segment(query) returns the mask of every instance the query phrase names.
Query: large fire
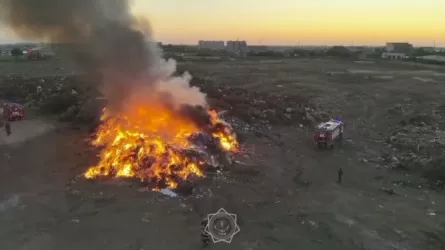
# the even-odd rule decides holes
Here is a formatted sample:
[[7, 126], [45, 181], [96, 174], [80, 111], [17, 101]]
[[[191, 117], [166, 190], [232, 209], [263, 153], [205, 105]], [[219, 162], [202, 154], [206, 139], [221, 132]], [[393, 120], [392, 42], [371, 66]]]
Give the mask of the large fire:
[[187, 180], [192, 176], [204, 177], [204, 168], [214, 164], [215, 154], [238, 151], [239, 146], [235, 135], [227, 124], [219, 118], [215, 111], [206, 111], [209, 123], [205, 128], [199, 126], [186, 115], [182, 115], [171, 107], [157, 103], [134, 102], [119, 112], [113, 112], [105, 108], [101, 118], [102, 123], [99, 127], [92, 144], [101, 148], [100, 159], [97, 165], [89, 168], [84, 175], [87, 179], [101, 176], [118, 177], [135, 177], [151, 185], [154, 189], [167, 187], [176, 188], [181, 181]]

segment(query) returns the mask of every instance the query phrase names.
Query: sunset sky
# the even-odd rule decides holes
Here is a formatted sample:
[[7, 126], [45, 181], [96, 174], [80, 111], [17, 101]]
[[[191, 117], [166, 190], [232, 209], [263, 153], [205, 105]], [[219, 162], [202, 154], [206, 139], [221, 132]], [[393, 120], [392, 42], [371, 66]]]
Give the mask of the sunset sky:
[[[225, 40], [234, 39], [247, 40], [248, 44], [280, 45], [333, 44], [356, 45], [381, 45], [388, 41], [405, 41], [425, 46], [445, 46], [445, 0], [304, 0], [161, 0], [134, 0], [133, 11], [139, 15], [145, 15], [150, 19], [156, 39], [166, 43], [177, 43], [196, 44], [198, 40]], [[0, 34], [1, 41], [12, 40], [12, 36], [4, 30]]]
[[432, 46], [435, 40], [436, 45], [445, 46], [445, 0], [304, 0], [223, 0], [219, 1], [201, 0], [135, 0], [134, 10], [138, 13], [146, 14], [150, 19], [157, 38], [166, 42], [181, 43], [194, 43], [198, 40], [203, 39], [217, 40], [238, 39], [246, 40], [250, 43], [275, 44], [360, 44], [381, 44], [387, 41], [408, 41], [415, 44]]

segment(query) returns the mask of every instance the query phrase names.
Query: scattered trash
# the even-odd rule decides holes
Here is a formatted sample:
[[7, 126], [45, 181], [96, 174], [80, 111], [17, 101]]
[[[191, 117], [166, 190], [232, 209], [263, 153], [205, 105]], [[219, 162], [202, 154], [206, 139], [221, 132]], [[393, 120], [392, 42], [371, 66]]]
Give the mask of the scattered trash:
[[[315, 120], [321, 120], [325, 114], [318, 111], [316, 107], [312, 106], [305, 97], [294, 95], [276, 96], [275, 94], [251, 91], [253, 90], [241, 87], [225, 86], [221, 86], [217, 90], [212, 84], [204, 84], [205, 80], [198, 78], [194, 78], [191, 83], [200, 87], [207, 95], [211, 106], [222, 110], [226, 110], [232, 116], [242, 120], [247, 123], [256, 124], [255, 126], [266, 127], [272, 124], [288, 125], [295, 124], [306, 124], [311, 121], [305, 118], [307, 116]], [[238, 125], [234, 125], [235, 129]]]
[[406, 236], [402, 231], [397, 229], [393, 229], [395, 233], [396, 233], [400, 236], [398, 237], [405, 238], [406, 238]]
[[383, 188], [380, 189], [380, 190], [390, 195], [398, 195], [393, 189]]
[[440, 144], [444, 146], [445, 146], [445, 131], [436, 131], [436, 139], [435, 141]]
[[178, 195], [170, 189], [168, 188], [164, 188], [166, 189], [161, 189], [157, 192], [160, 192], [162, 194], [170, 197], [173, 198], [177, 197]]
[[434, 83], [437, 82], [433, 79], [429, 78], [417, 77], [413, 77], [414, 80], [416, 80], [426, 83], [431, 83], [429, 82]]
[[429, 212], [428, 215], [431, 216], [435, 216], [437, 214], [434, 212]]
[[316, 222], [309, 220], [309, 223], [312, 228], [310, 231], [311, 232], [315, 231], [319, 226], [318, 225]]
[[436, 212], [433, 210], [432, 209], [428, 209], [427, 211], [427, 215], [432, 216], [436, 216]]
[[141, 221], [147, 223], [151, 222], [151, 220], [147, 218], [142, 218]]
[[236, 160], [234, 160], [234, 163], [245, 166], [253, 166], [256, 164], [251, 164], [243, 162]]

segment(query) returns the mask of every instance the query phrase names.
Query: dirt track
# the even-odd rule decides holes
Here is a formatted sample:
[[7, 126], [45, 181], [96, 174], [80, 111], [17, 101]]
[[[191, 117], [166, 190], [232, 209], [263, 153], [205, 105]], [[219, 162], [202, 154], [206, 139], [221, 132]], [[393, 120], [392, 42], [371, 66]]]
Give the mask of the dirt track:
[[[281, 147], [266, 138], [250, 135], [244, 144], [253, 151], [249, 159], [239, 159], [253, 166], [235, 165], [228, 168], [223, 179], [209, 177], [200, 183], [199, 195], [178, 199], [169, 199], [157, 193], [139, 192], [137, 183], [122, 181], [90, 182], [76, 177], [95, 160], [94, 153], [86, 145], [87, 132], [83, 129], [62, 128], [30, 140], [18, 147], [0, 147], [3, 156], [0, 163], [0, 235], [1, 249], [9, 250], [92, 249], [194, 249], [200, 249], [199, 226], [201, 217], [222, 207], [239, 215], [241, 231], [229, 246], [223, 243], [212, 245], [209, 249], [345, 249], [445, 249], [445, 197], [443, 191], [438, 192], [425, 188], [416, 171], [408, 172], [389, 170], [371, 161], [362, 161], [389, 147], [381, 141], [405, 115], [388, 115], [388, 110], [401, 103], [410, 103], [410, 113], [420, 113], [441, 105], [445, 91], [444, 69], [400, 64], [363, 64], [341, 61], [300, 59], [294, 61], [187, 63], [181, 65], [200, 77], [211, 75], [212, 84], [240, 86], [271, 93], [304, 94], [325, 111], [342, 117], [348, 125], [346, 143], [332, 151], [318, 152], [311, 147], [309, 130], [297, 126], [274, 126], [268, 133], [280, 139]], [[344, 182], [340, 185], [336, 184], [336, 172], [340, 166], [345, 171]], [[394, 186], [395, 181], [408, 181], [415, 183], [412, 187]], [[396, 194], [392, 195], [382, 191], [381, 187], [393, 189]], [[412, 77], [430, 78], [435, 81], [423, 82]]]
[[20, 143], [24, 142], [38, 136], [44, 135], [45, 133], [49, 132], [55, 128], [54, 125], [48, 123], [38, 119], [28, 119], [30, 120], [17, 121], [12, 123], [12, 132], [10, 136], [7, 136], [5, 132], [0, 133], [0, 145], [8, 145]]

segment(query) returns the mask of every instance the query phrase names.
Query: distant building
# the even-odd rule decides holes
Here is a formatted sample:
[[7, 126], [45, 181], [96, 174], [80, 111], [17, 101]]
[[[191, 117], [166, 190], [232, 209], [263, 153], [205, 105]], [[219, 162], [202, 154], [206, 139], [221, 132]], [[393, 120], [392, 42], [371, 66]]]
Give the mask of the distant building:
[[393, 42], [391, 43], [387, 43], [385, 48], [386, 50], [386, 52], [397, 53], [409, 53], [412, 51], [413, 47], [413, 45], [409, 43]]
[[232, 53], [234, 53], [238, 55], [239, 56], [245, 56], [248, 51], [248, 47], [246, 41], [227, 41], [226, 46], [226, 50]]
[[383, 52], [381, 56], [383, 59], [394, 60], [400, 60], [407, 59], [407, 57], [405, 53], [396, 53], [388, 52], [384, 52], [384, 54]]
[[225, 42], [223, 41], [206, 41], [200, 40], [198, 43], [199, 50], [200, 49], [218, 50], [224, 50], [225, 48]]

